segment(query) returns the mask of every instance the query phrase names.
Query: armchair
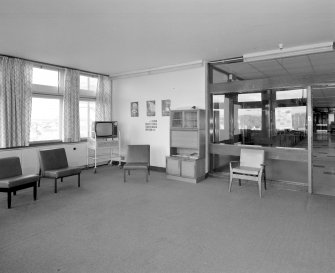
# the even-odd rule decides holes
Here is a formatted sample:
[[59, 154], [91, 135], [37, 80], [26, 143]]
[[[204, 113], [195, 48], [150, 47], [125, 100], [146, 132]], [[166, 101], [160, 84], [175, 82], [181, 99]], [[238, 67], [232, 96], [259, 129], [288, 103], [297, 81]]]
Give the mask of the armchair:
[[[72, 167], [68, 165], [66, 153], [64, 148], [56, 148], [58, 149], [41, 150], [39, 151], [40, 171], [40, 177], [50, 178], [54, 179], [54, 192], [57, 193], [57, 179], [61, 178], [61, 182], [63, 182], [63, 178], [69, 176], [78, 175], [78, 187], [80, 187], [80, 181], [81, 167]], [[39, 187], [40, 185], [40, 179], [39, 181]]]
[[144, 170], [146, 173], [146, 182], [148, 182], [148, 175], [150, 175], [150, 145], [128, 145], [127, 158], [126, 163], [123, 167], [124, 173], [124, 182], [126, 182], [126, 171], [128, 171], [128, 175], [130, 175], [130, 170]]
[[264, 150], [248, 149], [241, 149], [240, 156], [240, 161], [230, 161], [230, 173], [229, 192], [231, 192], [231, 188], [233, 179], [235, 178], [239, 179], [239, 185], [241, 185], [241, 179], [249, 180], [258, 182], [259, 196], [262, 197], [262, 179], [264, 176], [264, 189], [266, 190], [265, 168], [264, 161]]
[[11, 207], [11, 194], [16, 195], [16, 191], [30, 187], [33, 187], [33, 196], [35, 201], [37, 198], [37, 181], [39, 180], [39, 176], [37, 174], [23, 175], [20, 161], [19, 157], [9, 157], [0, 159], [0, 192], [7, 192], [8, 198], [7, 196], [8, 209], [12, 208]]

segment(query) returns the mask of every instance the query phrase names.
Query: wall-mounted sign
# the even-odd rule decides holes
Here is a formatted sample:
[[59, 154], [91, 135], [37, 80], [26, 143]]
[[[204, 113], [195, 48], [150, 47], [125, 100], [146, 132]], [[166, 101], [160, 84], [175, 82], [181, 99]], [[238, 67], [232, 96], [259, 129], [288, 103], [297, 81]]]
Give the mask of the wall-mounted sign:
[[157, 120], [149, 120], [149, 121], [145, 123], [145, 131], [156, 131], [157, 127]]

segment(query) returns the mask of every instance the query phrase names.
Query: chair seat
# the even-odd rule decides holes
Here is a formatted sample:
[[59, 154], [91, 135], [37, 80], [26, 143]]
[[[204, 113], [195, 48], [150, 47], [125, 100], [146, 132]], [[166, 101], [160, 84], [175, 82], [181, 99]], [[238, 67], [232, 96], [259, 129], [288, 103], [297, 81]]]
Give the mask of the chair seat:
[[4, 188], [9, 189], [13, 187], [19, 186], [33, 182], [34, 182], [38, 181], [39, 177], [39, 175], [36, 175], [32, 174], [30, 175], [21, 175], [4, 179], [0, 179], [0, 188]]
[[44, 176], [46, 177], [53, 178], [58, 178], [75, 175], [81, 173], [81, 168], [79, 167], [66, 167], [68, 168], [64, 168], [55, 170], [48, 170], [44, 172]]
[[148, 169], [149, 165], [148, 167], [148, 163], [135, 163], [131, 162], [133, 163], [127, 163], [123, 166], [124, 170], [129, 170], [140, 169], [142, 169], [140, 170], [145, 169], [143, 170]]
[[249, 167], [245, 166], [240, 166], [232, 168], [232, 172], [235, 173], [251, 175], [253, 175], [257, 176], [259, 174], [260, 168]]

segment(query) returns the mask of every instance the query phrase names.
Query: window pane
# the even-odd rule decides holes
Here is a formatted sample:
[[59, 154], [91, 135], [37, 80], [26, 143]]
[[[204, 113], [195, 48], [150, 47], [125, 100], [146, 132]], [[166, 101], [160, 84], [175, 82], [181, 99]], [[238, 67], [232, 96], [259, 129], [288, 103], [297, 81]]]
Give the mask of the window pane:
[[51, 86], [58, 86], [58, 71], [54, 70], [38, 68], [34, 67], [33, 70], [33, 76], [32, 83], [35, 84]]
[[80, 108], [80, 137], [83, 138], [87, 138], [88, 136], [88, 102], [84, 101], [80, 101], [79, 110]]
[[39, 98], [33, 97], [32, 100], [31, 128], [30, 131], [30, 141], [36, 141], [59, 140], [61, 139], [60, 132], [61, 132], [60, 127], [60, 106], [61, 102], [60, 99], [54, 98]]
[[97, 89], [97, 78], [95, 78], [91, 77], [90, 79], [89, 77], [89, 90], [94, 91], [98, 90]]
[[80, 89], [84, 90], [88, 90], [88, 78], [89, 77], [85, 76], [80, 75]]
[[95, 121], [95, 102], [93, 101], [80, 101], [80, 106], [79, 104], [80, 110], [80, 137], [82, 138], [86, 138], [88, 137], [91, 130], [91, 126], [93, 121]]
[[97, 78], [93, 77], [91, 77], [80, 75], [80, 89], [83, 90], [87, 90], [91, 91], [96, 92], [97, 88]]

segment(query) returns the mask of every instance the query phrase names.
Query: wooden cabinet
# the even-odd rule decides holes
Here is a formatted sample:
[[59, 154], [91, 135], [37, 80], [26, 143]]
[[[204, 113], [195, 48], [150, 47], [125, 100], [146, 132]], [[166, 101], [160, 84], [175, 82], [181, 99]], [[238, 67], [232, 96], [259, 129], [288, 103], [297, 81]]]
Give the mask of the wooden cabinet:
[[189, 109], [187, 110], [172, 110], [170, 114], [170, 156], [166, 158], [166, 166], [167, 178], [196, 183], [204, 179], [205, 175], [205, 110], [199, 109]]

